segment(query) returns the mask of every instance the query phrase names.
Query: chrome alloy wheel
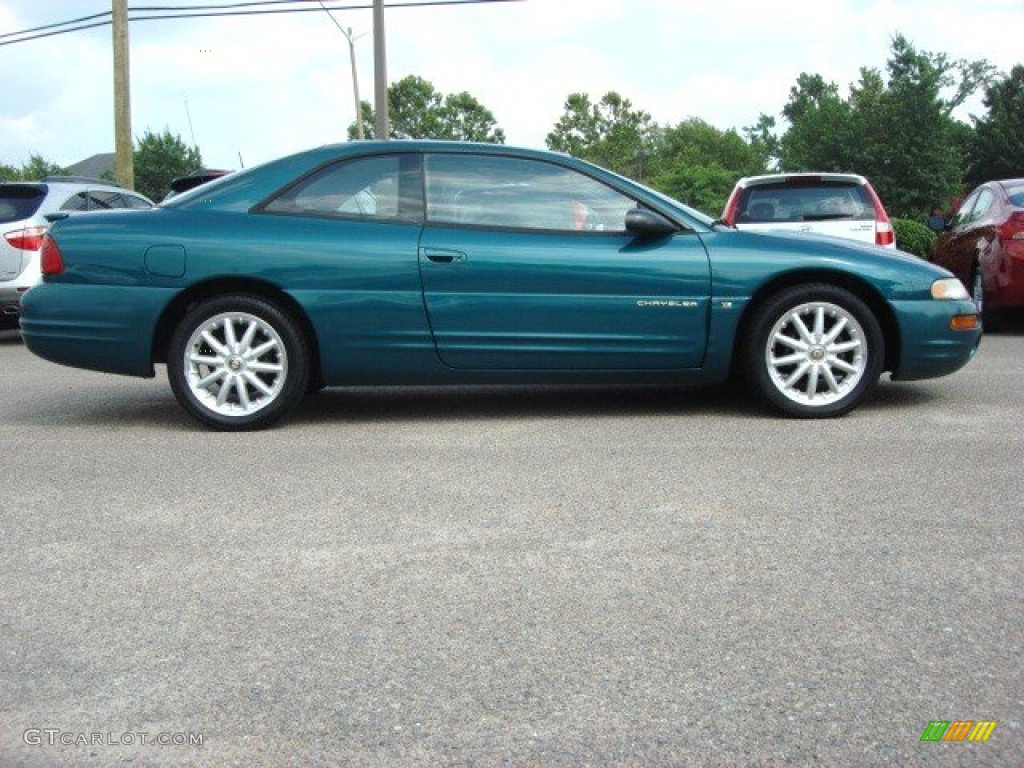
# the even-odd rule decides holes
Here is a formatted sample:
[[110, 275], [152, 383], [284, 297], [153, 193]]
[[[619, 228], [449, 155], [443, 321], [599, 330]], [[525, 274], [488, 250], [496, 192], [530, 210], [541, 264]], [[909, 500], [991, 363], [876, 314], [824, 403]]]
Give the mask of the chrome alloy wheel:
[[803, 406], [818, 407], [834, 403], [844, 398], [856, 387], [866, 371], [868, 354], [866, 334], [855, 316], [840, 306], [822, 300], [798, 305], [782, 315], [771, 329], [765, 348], [765, 362], [772, 383], [784, 397]]
[[206, 408], [222, 416], [236, 417], [254, 413], [270, 405], [279, 397], [288, 377], [288, 358], [284, 342], [276, 330], [260, 317], [244, 312], [226, 312], [211, 317], [196, 328], [185, 345], [184, 362], [187, 384], [193, 396]]

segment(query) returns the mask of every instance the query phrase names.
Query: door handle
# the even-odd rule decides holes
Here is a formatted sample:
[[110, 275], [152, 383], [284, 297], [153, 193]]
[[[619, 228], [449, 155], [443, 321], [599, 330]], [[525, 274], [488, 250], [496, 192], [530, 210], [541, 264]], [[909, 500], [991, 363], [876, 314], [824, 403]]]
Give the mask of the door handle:
[[442, 264], [451, 264], [465, 261], [467, 257], [466, 254], [460, 251], [448, 249], [424, 248], [421, 251], [423, 255], [432, 262]]

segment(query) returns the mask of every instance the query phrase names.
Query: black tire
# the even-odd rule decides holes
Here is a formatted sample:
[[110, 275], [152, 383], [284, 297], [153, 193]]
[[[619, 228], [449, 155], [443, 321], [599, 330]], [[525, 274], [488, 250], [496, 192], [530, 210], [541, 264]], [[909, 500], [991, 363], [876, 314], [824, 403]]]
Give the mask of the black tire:
[[978, 309], [978, 315], [982, 322], [984, 332], [991, 332], [998, 329], [998, 322], [994, 312], [987, 307], [982, 273], [980, 265], [975, 265], [972, 272], [970, 288], [971, 296]]
[[985, 305], [983, 276], [980, 267], [976, 265], [972, 272], [970, 288], [971, 292], [971, 297], [978, 309], [979, 315], [983, 315], [985, 310]]
[[175, 330], [170, 340], [167, 363], [169, 382], [178, 401], [186, 411], [203, 423], [220, 430], [236, 431], [263, 429], [279, 419], [299, 403], [307, 391], [310, 375], [309, 345], [295, 321], [277, 305], [261, 297], [243, 294], [222, 296], [205, 301], [191, 309]]
[[803, 418], [838, 417], [850, 411], [865, 399], [876, 385], [884, 364], [884, 338], [878, 321], [868, 306], [852, 292], [829, 284], [808, 284], [782, 290], [756, 310], [742, 354], [748, 381], [759, 396], [775, 409], [788, 415]]

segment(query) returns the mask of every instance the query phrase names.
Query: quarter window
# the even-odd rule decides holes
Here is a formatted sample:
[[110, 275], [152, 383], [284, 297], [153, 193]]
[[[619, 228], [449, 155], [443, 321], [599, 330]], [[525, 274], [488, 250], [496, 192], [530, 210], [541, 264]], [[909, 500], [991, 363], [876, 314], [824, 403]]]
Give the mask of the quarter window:
[[270, 213], [377, 220], [397, 220], [422, 221], [418, 177], [418, 164], [415, 154], [394, 154], [360, 158], [331, 165], [302, 180], [265, 206], [264, 210]]
[[426, 159], [426, 188], [427, 218], [430, 223], [553, 231], [588, 231], [623, 232], [626, 212], [637, 205], [634, 200], [587, 176], [555, 164], [527, 159], [452, 153], [428, 155]]

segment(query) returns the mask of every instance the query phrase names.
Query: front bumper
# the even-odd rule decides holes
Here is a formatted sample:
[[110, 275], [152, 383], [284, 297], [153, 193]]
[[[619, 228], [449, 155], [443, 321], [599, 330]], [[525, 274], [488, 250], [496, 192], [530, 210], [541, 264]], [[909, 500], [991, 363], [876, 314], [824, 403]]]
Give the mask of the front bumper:
[[982, 334], [981, 323], [973, 330], [953, 330], [950, 326], [953, 316], [977, 314], [977, 309], [972, 301], [921, 300], [917, 301], [893, 301], [899, 323], [900, 348], [898, 361], [892, 373], [892, 379], [908, 381], [938, 377], [955, 372], [968, 363], [977, 351]]

